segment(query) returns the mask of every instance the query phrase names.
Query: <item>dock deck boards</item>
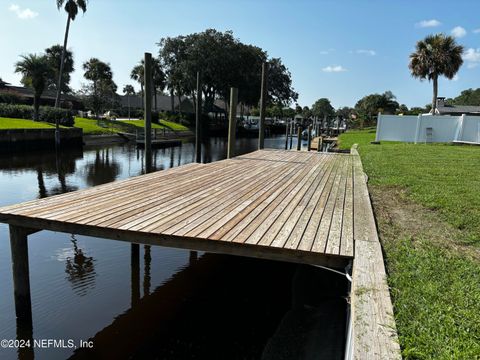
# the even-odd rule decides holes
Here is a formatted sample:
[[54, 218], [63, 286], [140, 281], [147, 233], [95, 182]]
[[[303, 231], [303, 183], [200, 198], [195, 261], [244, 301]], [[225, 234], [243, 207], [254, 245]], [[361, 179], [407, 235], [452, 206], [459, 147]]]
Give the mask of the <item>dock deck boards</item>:
[[11, 244], [15, 245], [12, 253], [16, 296], [26, 296], [29, 304], [28, 264], [15, 258], [28, 257], [26, 242], [28, 234], [41, 230], [51, 230], [146, 244], [172, 247], [342, 268], [353, 261], [351, 298], [352, 304], [352, 324], [349, 334], [351, 346], [347, 347], [349, 359], [401, 359], [381, 249], [362, 165], [357, 151], [354, 147], [351, 154], [262, 150], [234, 158], [207, 164], [192, 164], [139, 176], [69, 193], [0, 208], [0, 221], [11, 225]]
[[13, 225], [96, 236], [161, 245], [245, 255], [239, 248], [244, 244], [259, 257], [324, 264], [344, 264], [353, 257], [353, 157], [349, 155], [271, 150], [261, 150], [231, 159], [208, 164], [191, 164], [56, 196], [0, 208], [0, 220]]

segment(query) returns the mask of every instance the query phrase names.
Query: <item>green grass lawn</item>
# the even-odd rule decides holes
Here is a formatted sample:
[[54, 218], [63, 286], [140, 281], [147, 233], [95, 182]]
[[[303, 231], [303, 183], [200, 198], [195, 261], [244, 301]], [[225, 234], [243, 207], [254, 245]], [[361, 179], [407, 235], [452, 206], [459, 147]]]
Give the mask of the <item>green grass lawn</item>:
[[110, 134], [114, 132], [114, 129], [110, 128], [107, 124], [106, 127], [98, 126], [99, 122], [95, 119], [91, 119], [76, 117], [75, 120], [74, 127], [81, 128], [83, 129], [83, 133], [87, 135], [93, 135]]
[[9, 118], [4, 118], [0, 117], [0, 129], [44, 129], [55, 128], [54, 124], [43, 122], [36, 122], [32, 120], [19, 119]]
[[[152, 123], [152, 128], [158, 128], [162, 129], [164, 128], [176, 131], [185, 131], [189, 130], [187, 127], [181, 124], [165, 120], [160, 120], [160, 124], [158, 124]], [[144, 120], [121, 120], [121, 122], [126, 123], [140, 127], [144, 127], [146, 125], [145, 124]]]
[[379, 145], [369, 144], [375, 138], [375, 130], [369, 130], [349, 132], [340, 136], [340, 148], [350, 148], [353, 143], [358, 143], [364, 168], [369, 177], [369, 186], [385, 257], [397, 325], [404, 359], [478, 359], [480, 354], [480, 148], [471, 146], [456, 146], [444, 144], [412, 144], [383, 142]]

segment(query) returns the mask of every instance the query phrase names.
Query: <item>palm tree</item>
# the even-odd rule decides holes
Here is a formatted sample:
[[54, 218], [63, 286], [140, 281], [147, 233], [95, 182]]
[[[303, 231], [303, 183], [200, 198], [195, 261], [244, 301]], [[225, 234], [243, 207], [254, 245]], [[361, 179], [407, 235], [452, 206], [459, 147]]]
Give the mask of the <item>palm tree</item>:
[[432, 114], [435, 114], [438, 91], [438, 78], [441, 74], [451, 80], [454, 77], [463, 63], [462, 54], [464, 49], [463, 46], [457, 44], [453, 37], [442, 34], [428, 35], [425, 39], [417, 42], [415, 52], [410, 55], [410, 61], [409, 66], [412, 76], [422, 80], [427, 79], [433, 82]]
[[15, 73], [22, 73], [22, 84], [27, 87], [33, 88], [34, 92], [34, 120], [38, 122], [39, 112], [39, 103], [42, 94], [47, 85], [48, 79], [52, 70], [46, 57], [33, 54], [25, 55], [20, 57], [23, 59], [15, 64]]
[[129, 121], [131, 117], [130, 114], [130, 95], [136, 94], [135, 93], [135, 91], [132, 85], [125, 85], [123, 89], [123, 93], [127, 95], [128, 107], [128, 115]]
[[64, 65], [68, 39], [69, 29], [70, 25], [70, 21], [74, 21], [78, 12], [80, 8], [84, 14], [87, 9], [87, 0], [56, 0], [57, 8], [59, 9], [64, 6], [64, 9], [67, 13], [67, 21], [65, 33], [64, 37], [64, 41], [59, 73], [55, 107], [59, 107], [60, 103]]
[[131, 79], [137, 81], [140, 85], [141, 89], [142, 105], [142, 109], [144, 106], [144, 88], [143, 90], [144, 84], [144, 70], [143, 59], [140, 64], [136, 65], [132, 70], [130, 76]]
[[[166, 83], [166, 77], [161, 67], [160, 59], [152, 58], [152, 75], [153, 85], [154, 107], [157, 111], [157, 95], [158, 91], [163, 91], [165, 87]], [[144, 93], [144, 60], [142, 59], [139, 64], [135, 66], [132, 70], [130, 75], [131, 79], [137, 81], [141, 87], [142, 105], [143, 107]]]

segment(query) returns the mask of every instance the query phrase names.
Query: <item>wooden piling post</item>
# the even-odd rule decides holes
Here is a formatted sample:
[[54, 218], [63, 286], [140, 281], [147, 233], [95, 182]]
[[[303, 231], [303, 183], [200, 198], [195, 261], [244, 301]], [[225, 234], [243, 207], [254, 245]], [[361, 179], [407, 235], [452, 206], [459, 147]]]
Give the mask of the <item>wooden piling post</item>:
[[301, 140], [302, 134], [302, 128], [299, 124], [297, 130], [297, 151], [300, 151], [301, 149], [301, 142], [302, 138]]
[[32, 317], [31, 300], [29, 276], [28, 244], [27, 242], [28, 234], [30, 233], [27, 229], [11, 225], [9, 226], [10, 234], [10, 238], [12, 265], [15, 309], [17, 321], [23, 327], [27, 327], [32, 325]]
[[196, 130], [195, 143], [196, 162], [199, 163], [201, 162], [201, 114], [202, 94], [201, 73], [197, 71], [197, 87], [196, 92], [197, 90], [196, 111], [196, 125], [195, 132]]
[[140, 252], [138, 244], [132, 243], [131, 246], [131, 307], [137, 304], [140, 299]]
[[265, 117], [267, 97], [267, 89], [268, 83], [267, 85], [268, 63], [263, 62], [262, 67], [262, 71], [261, 90], [260, 109], [259, 132], [259, 136], [258, 149], [264, 149], [265, 122]]
[[152, 156], [151, 149], [151, 121], [152, 99], [152, 57], [151, 53], [145, 53], [144, 56], [144, 109], [145, 131], [145, 145], [144, 149], [145, 153], [145, 163], [146, 173], [151, 171]]
[[317, 150], [318, 152], [322, 151], [323, 145], [323, 136], [320, 136], [318, 141]]
[[229, 122], [228, 143], [227, 158], [231, 158], [235, 156], [236, 129], [236, 116], [238, 96], [238, 89], [233, 87], [232, 86], [230, 93], [230, 105]]
[[310, 151], [311, 151], [311, 143], [312, 135], [311, 137], [312, 133], [312, 125], [308, 125], [308, 137], [307, 150]]
[[285, 150], [289, 149], [288, 148], [288, 142], [289, 128], [289, 124], [287, 119], [286, 121], [286, 135], [285, 146]]
[[289, 148], [292, 149], [293, 143], [293, 137], [295, 122], [293, 119], [290, 125], [290, 144]]

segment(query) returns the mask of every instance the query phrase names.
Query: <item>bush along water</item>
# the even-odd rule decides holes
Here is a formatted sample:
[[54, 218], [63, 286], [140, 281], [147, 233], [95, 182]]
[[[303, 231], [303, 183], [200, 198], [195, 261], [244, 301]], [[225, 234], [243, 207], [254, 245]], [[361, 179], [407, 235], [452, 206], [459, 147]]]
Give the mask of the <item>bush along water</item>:
[[[60, 125], [63, 126], [72, 127], [74, 124], [74, 116], [72, 110], [63, 109], [59, 109], [47, 106], [42, 106], [44, 107], [40, 107], [39, 117], [39, 121], [42, 121], [50, 123], [55, 124], [57, 119], [58, 119]], [[10, 118], [25, 119], [33, 119], [33, 106], [23, 105], [0, 104], [0, 117]]]

